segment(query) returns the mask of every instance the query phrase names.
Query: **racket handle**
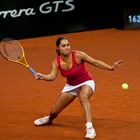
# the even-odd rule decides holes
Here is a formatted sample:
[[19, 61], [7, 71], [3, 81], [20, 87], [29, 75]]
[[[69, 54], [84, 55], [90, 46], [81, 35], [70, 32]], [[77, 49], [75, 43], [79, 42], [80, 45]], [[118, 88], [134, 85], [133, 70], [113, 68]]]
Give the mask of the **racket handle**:
[[[36, 72], [33, 68], [29, 67], [29, 71], [34, 75], [36, 74]], [[36, 79], [39, 80], [40, 78], [40, 76], [37, 76]]]
[[34, 75], [36, 74], [36, 72], [33, 68], [29, 67], [29, 71]]

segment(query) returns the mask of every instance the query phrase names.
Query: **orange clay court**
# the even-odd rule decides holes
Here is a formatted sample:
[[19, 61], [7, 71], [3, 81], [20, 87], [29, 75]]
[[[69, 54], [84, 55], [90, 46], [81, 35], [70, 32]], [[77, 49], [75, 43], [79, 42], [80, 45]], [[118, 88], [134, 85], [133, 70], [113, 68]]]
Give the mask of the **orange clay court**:
[[[95, 59], [99, 59], [109, 64], [113, 64], [114, 61], [121, 59], [124, 61], [120, 68], [113, 72], [97, 68], [93, 66], [86, 65], [94, 79], [96, 84], [96, 90], [90, 101], [91, 101], [93, 116], [93, 122], [97, 135], [95, 140], [140, 140], [140, 71], [140, 30], [128, 30], [106, 29], [102, 30], [96, 30], [76, 33], [62, 34], [61, 36], [65, 36], [69, 38], [72, 48], [78, 50], [83, 50]], [[55, 100], [59, 94], [65, 83], [65, 79], [59, 75], [55, 81], [51, 82], [40, 81], [36, 80], [26, 68], [18, 64], [6, 61], [0, 56], [0, 124], [0, 140], [80, 140], [84, 139], [85, 124], [80, 104], [78, 98], [63, 111], [58, 117], [52, 126], [45, 126], [37, 127], [33, 125], [34, 120], [48, 114]], [[55, 50], [55, 40], [61, 35], [54, 35], [50, 36], [19, 40], [24, 47], [27, 61], [37, 72], [48, 73], [51, 68], [51, 62], [56, 57]], [[124, 82], [129, 84], [129, 90], [122, 90], [120, 85]]]

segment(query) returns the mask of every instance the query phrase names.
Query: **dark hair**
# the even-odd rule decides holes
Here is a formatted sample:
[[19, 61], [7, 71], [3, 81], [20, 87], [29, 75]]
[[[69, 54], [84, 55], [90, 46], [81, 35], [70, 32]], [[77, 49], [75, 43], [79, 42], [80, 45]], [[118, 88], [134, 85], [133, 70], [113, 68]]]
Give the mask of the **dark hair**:
[[61, 42], [61, 41], [66, 39], [67, 41], [68, 39], [64, 37], [59, 37], [58, 39], [57, 37], [56, 44], [56, 52], [59, 57], [60, 55], [60, 51], [58, 49]]

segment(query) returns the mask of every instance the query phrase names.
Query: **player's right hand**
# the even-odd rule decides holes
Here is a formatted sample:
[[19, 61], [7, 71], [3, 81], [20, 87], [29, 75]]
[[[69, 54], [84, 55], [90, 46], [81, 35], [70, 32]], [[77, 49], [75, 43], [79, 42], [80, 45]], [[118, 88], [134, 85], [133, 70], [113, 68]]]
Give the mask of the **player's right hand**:
[[35, 79], [39, 80], [43, 80], [44, 78], [43, 74], [39, 73], [36, 73], [35, 75]]

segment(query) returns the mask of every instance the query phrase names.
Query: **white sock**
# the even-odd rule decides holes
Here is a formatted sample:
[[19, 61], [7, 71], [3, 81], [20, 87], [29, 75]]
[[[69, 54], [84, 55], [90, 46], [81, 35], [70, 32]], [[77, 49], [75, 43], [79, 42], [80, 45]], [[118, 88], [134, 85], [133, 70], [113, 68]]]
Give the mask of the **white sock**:
[[89, 128], [93, 128], [92, 122], [87, 122], [86, 125], [87, 130]]

